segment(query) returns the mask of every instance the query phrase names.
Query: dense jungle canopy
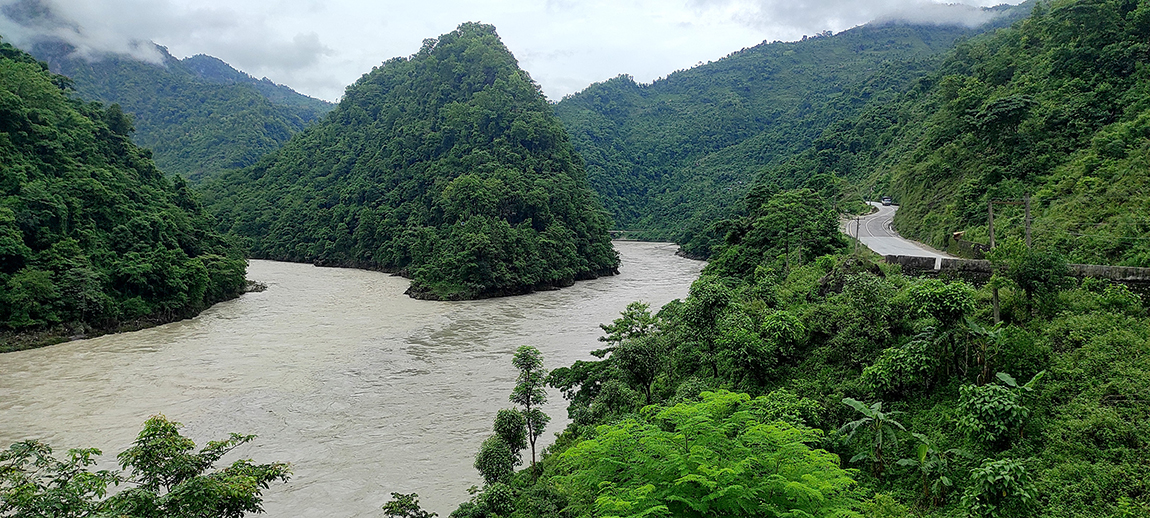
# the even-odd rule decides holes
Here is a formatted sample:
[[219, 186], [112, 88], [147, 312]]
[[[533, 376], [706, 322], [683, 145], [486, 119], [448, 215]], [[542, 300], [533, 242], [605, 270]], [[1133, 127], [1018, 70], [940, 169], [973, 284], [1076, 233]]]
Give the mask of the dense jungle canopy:
[[588, 186], [582, 163], [537, 85], [518, 66], [491, 26], [469, 23], [437, 39], [428, 39], [412, 57], [390, 59], [349, 87], [339, 106], [326, 118], [253, 167], [230, 172], [203, 186], [206, 202], [222, 223], [220, 229], [246, 238], [254, 257], [398, 271], [412, 278], [413, 296], [450, 299], [521, 293], [614, 272], [619, 262], [607, 235], [608, 220]]
[[0, 302], [0, 332], [39, 331], [61, 328], [67, 334], [82, 334], [142, 318], [165, 320], [193, 314], [216, 302], [236, 296], [244, 287], [245, 262], [240, 252], [218, 234], [183, 179], [166, 177], [153, 163], [150, 151], [131, 143], [132, 121], [118, 105], [105, 106], [80, 100], [70, 94], [70, 79], [50, 73], [46, 65], [6, 43], [0, 43]]

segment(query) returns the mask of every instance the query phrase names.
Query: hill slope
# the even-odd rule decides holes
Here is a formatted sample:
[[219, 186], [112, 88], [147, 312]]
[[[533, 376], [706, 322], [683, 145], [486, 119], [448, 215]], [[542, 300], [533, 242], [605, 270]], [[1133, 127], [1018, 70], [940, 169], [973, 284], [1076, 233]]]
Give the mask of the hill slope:
[[438, 298], [468, 298], [525, 292], [538, 287], [567, 285], [577, 279], [613, 272], [619, 262], [606, 234], [606, 222], [587, 185], [584, 171], [550, 105], [501, 42], [491, 26], [466, 23], [453, 32], [428, 42], [412, 57], [389, 60], [351, 85], [336, 111], [254, 167], [227, 173], [203, 186], [207, 201], [230, 232], [249, 238], [254, 257], [393, 270], [412, 277], [414, 295]]
[[[924, 115], [918, 127], [907, 128], [914, 144], [898, 157], [890, 179], [904, 204], [895, 221], [900, 231], [943, 247], [950, 232], [965, 230], [968, 238], [986, 242], [987, 234], [987, 201], [1032, 197], [1035, 245], [1060, 250], [1075, 262], [1150, 266], [1150, 197], [1147, 193], [1150, 157], [1150, 2], [1129, 0], [1057, 1], [1037, 9], [1033, 17], [1004, 32], [960, 46], [946, 61], [929, 96], [916, 100], [913, 110]], [[1023, 236], [1023, 211], [1004, 206], [996, 208], [997, 239]]]
[[[904, 234], [942, 248], [953, 245], [951, 233], [963, 230], [965, 240], [988, 243], [988, 200], [1031, 200], [1033, 242], [1039, 248], [1058, 251], [1074, 262], [1150, 266], [1150, 227], [1143, 216], [1150, 211], [1146, 172], [1150, 165], [1150, 91], [1148, 78], [1150, 10], [1146, 2], [1126, 1], [1060, 1], [1035, 8], [1033, 16], [1009, 28], [964, 42], [947, 54], [938, 71], [924, 77], [894, 102], [867, 107], [859, 116], [839, 121], [821, 135], [812, 146], [764, 174], [764, 184], [800, 174], [829, 174], [873, 185], [872, 192], [894, 194], [901, 207], [894, 224]], [[995, 240], [1025, 237], [1025, 212], [1021, 206], [995, 205]]]
[[0, 343], [0, 351], [13, 345], [14, 333], [43, 331], [73, 335], [112, 327], [138, 318], [169, 320], [193, 314], [217, 301], [233, 297], [244, 288], [245, 261], [213, 229], [183, 179], [168, 180], [152, 162], [149, 151], [130, 143], [131, 123], [116, 104], [106, 109], [98, 103], [86, 103], [66, 96], [67, 79], [50, 73], [44, 64], [3, 42], [0, 46]]
[[[77, 56], [75, 47], [49, 36], [43, 36], [24, 49], [37, 58], [48, 63], [51, 71], [72, 78], [75, 90], [82, 98], [118, 104], [133, 117], [137, 131], [133, 138], [137, 144], [153, 150], [157, 165], [164, 171], [195, 179], [223, 170], [252, 165], [264, 154], [278, 148], [294, 134], [332, 109], [331, 103], [301, 95], [284, 86], [253, 78], [215, 58], [199, 55], [178, 61], [165, 48], [156, 46], [162, 61], [158, 64], [140, 61], [128, 55], [104, 54], [94, 59]], [[19, 25], [41, 29], [65, 22], [57, 18], [51, 7], [38, 0], [4, 6], [3, 15]]]
[[938, 64], [932, 57], [951, 48], [956, 40], [1014, 19], [1018, 11], [1010, 7], [997, 22], [977, 30], [958, 26], [913, 26], [902, 24], [874, 24], [791, 43], [766, 43], [734, 53], [724, 59], [674, 74], [644, 86], [625, 76], [595, 85], [558, 103], [556, 111], [572, 135], [572, 141], [587, 163], [589, 179], [620, 227], [651, 230], [643, 236], [689, 241], [691, 234], [728, 215], [763, 170], [808, 147], [832, 122], [857, 115], [864, 107], [889, 101]]

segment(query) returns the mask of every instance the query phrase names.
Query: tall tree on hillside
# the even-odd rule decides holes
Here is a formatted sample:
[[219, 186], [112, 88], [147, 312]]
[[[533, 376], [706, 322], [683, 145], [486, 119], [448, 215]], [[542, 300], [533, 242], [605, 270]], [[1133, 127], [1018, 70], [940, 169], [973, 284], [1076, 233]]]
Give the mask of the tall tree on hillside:
[[536, 442], [550, 419], [539, 407], [547, 401], [545, 383], [547, 376], [547, 371], [543, 367], [542, 355], [535, 347], [524, 345], [517, 350], [513, 358], [513, 364], [519, 371], [516, 385], [510, 397], [510, 401], [522, 407], [521, 412], [525, 420], [528, 433], [527, 438], [530, 444], [532, 455], [532, 470], [534, 475], [538, 476], [536, 469]]

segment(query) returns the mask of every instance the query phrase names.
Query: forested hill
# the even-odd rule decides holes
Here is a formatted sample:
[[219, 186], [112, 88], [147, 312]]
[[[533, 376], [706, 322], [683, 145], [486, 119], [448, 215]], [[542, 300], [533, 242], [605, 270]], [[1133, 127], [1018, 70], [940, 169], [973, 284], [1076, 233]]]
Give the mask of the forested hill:
[[[1145, 0], [1085, 0], [1042, 3], [1031, 16], [1010, 28], [965, 41], [947, 54], [938, 71], [926, 77], [895, 102], [870, 106], [860, 116], [835, 123], [813, 146], [770, 171], [765, 179], [825, 173], [860, 181], [869, 178], [877, 193], [893, 194], [901, 206], [894, 223], [902, 233], [944, 248], [953, 232], [964, 231], [964, 240], [988, 243], [988, 200], [1016, 203], [1030, 195], [1033, 243], [1038, 248], [1057, 251], [1073, 262], [1150, 267], [1150, 197], [1147, 193], [1150, 167], [1150, 6]], [[1024, 206], [995, 205], [996, 242], [1025, 238]]]
[[978, 29], [938, 25], [870, 24], [833, 35], [821, 35], [798, 42], [767, 43], [736, 52], [719, 61], [675, 73], [644, 86], [625, 76], [592, 86], [559, 102], [556, 110], [587, 166], [590, 181], [621, 228], [652, 230], [645, 237], [674, 239], [686, 244], [697, 231], [726, 216], [763, 170], [806, 148], [830, 123], [855, 116], [863, 107], [891, 100], [918, 78], [938, 65], [933, 56], [950, 49], [957, 39], [1009, 23], [1027, 9], [1004, 7], [998, 20]]
[[[905, 130], [910, 147], [899, 154], [893, 168], [875, 167], [875, 175], [890, 172], [893, 189], [904, 202], [895, 223], [901, 231], [943, 247], [950, 232], [965, 230], [967, 239], [987, 242], [987, 200], [1015, 200], [1031, 195], [1034, 246], [1057, 250], [1075, 262], [1150, 267], [1150, 54], [1150, 3], [1146, 0], [1057, 1], [1035, 10], [1034, 16], [1007, 31], [960, 46], [949, 56], [928, 97], [910, 100], [905, 109], [924, 116]], [[995, 227], [999, 242], [1006, 236], [1022, 239], [1024, 211], [1019, 206], [997, 205]]]
[[235, 297], [244, 287], [245, 262], [237, 248], [229, 246], [215, 231], [183, 179], [166, 177], [152, 162], [150, 152], [131, 143], [132, 124], [117, 105], [81, 102], [67, 91], [68, 79], [51, 73], [43, 63], [5, 43], [0, 43], [0, 352], [53, 334], [66, 336], [107, 329], [138, 319], [165, 320], [188, 316], [220, 300]]
[[156, 163], [165, 172], [178, 174], [196, 181], [222, 170], [252, 165], [265, 154], [279, 148], [295, 134], [330, 111], [334, 104], [308, 97], [266, 79], [257, 80], [213, 57], [199, 55], [180, 60], [170, 55], [164, 47], [157, 47], [163, 57], [162, 65], [144, 62], [125, 55], [108, 54], [92, 61], [74, 55], [72, 46], [58, 41], [41, 41], [27, 50], [36, 57], [48, 63], [52, 71], [72, 78], [75, 90], [82, 98], [118, 104], [132, 116], [137, 130], [132, 139], [139, 145], [153, 150]]
[[393, 270], [411, 277], [413, 296], [452, 299], [528, 292], [535, 288], [567, 285], [577, 279], [614, 272], [619, 262], [607, 235], [607, 220], [587, 183], [584, 170], [552, 108], [490, 26], [468, 23], [437, 39], [429, 39], [413, 57], [390, 59], [349, 86], [336, 111], [251, 168], [226, 173], [203, 185], [206, 201], [228, 231], [248, 238], [254, 257]]

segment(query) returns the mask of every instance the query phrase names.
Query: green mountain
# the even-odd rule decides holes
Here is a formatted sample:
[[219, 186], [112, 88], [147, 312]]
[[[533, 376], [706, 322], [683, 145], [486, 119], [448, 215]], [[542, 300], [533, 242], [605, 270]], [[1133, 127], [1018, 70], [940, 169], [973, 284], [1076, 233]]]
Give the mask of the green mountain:
[[[834, 123], [812, 146], [764, 174], [764, 185], [798, 175], [832, 175], [871, 186], [863, 191], [892, 194], [901, 205], [894, 224], [905, 235], [943, 248], [956, 246], [948, 237], [960, 230], [968, 241], [988, 243], [988, 200], [1016, 202], [1030, 196], [1033, 246], [1057, 251], [1073, 262], [1150, 267], [1150, 224], [1144, 217], [1150, 210], [1147, 174], [1150, 127], [1150, 47], [1147, 42], [1150, 14], [1145, 1], [1062, 1], [1037, 5], [1032, 16], [1008, 28], [964, 42], [948, 53], [937, 71], [925, 77], [894, 102], [869, 107], [859, 116]], [[996, 204], [995, 209], [995, 240], [1025, 239], [1025, 208], [1019, 205]]]
[[587, 184], [583, 167], [547, 100], [503, 45], [491, 25], [468, 24], [425, 44], [413, 57], [390, 59], [351, 85], [337, 109], [253, 167], [225, 173], [203, 185], [206, 202], [227, 231], [249, 239], [254, 257], [398, 271], [412, 278], [413, 296], [454, 299], [520, 293], [614, 272], [619, 260], [609, 241], [605, 218]]
[[[950, 232], [966, 230], [966, 238], [987, 242], [988, 200], [1017, 200], [1030, 195], [1035, 246], [1058, 250], [1074, 262], [1150, 267], [1150, 154], [1150, 2], [1143, 0], [1097, 0], [1093, 1], [1059, 1], [1041, 5], [1030, 19], [998, 34], [959, 46], [948, 58], [928, 95], [910, 101], [909, 109], [922, 115], [918, 124], [903, 131], [910, 146], [893, 158], [889, 176], [892, 190], [903, 201], [895, 225], [906, 234], [943, 247]], [[1023, 209], [1003, 204], [995, 208], [995, 236], [1022, 238], [1025, 228]]]
[[132, 139], [139, 145], [153, 150], [156, 163], [163, 171], [198, 180], [220, 171], [252, 165], [265, 154], [277, 149], [309, 124], [321, 118], [335, 106], [330, 103], [304, 96], [266, 79], [257, 80], [212, 57], [200, 55], [180, 60], [170, 55], [165, 48], [156, 46], [163, 58], [162, 64], [143, 62], [129, 56], [109, 54], [92, 61], [74, 55], [74, 47], [58, 41], [41, 41], [28, 49], [31, 54], [48, 63], [53, 72], [70, 77], [77, 93], [83, 98], [118, 104], [132, 116], [137, 132]]
[[0, 43], [0, 342], [0, 351], [26, 342], [27, 334], [78, 334], [111, 328], [140, 319], [163, 321], [189, 316], [220, 300], [236, 296], [244, 287], [245, 262], [236, 248], [229, 246], [215, 230], [182, 178], [169, 179], [152, 163], [151, 152], [130, 142], [131, 122], [118, 105], [82, 102], [68, 91], [69, 79], [49, 73], [47, 65], [5, 43]]
[[586, 160], [589, 179], [620, 228], [647, 230], [642, 237], [675, 239], [685, 244], [711, 223], [730, 215], [760, 174], [806, 148], [833, 122], [859, 114], [864, 107], [888, 102], [937, 65], [936, 55], [951, 48], [958, 39], [1007, 23], [1019, 15], [1017, 9], [1007, 8], [996, 22], [977, 29], [954, 26], [923, 26], [888, 23], [862, 26], [834, 35], [824, 34], [798, 42], [774, 42], [738, 51], [718, 61], [676, 73], [645, 86], [624, 75], [563, 99], [555, 108], [580, 154]]

